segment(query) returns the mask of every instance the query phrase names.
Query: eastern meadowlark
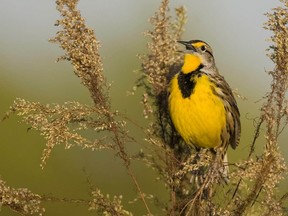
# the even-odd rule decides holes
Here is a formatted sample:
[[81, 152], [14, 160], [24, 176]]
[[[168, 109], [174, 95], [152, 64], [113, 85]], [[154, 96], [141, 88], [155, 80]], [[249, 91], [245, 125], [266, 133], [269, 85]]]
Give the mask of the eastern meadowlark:
[[241, 130], [240, 115], [235, 98], [229, 85], [219, 73], [216, 67], [211, 47], [206, 42], [199, 40], [192, 40], [188, 41], [177, 41], [187, 47], [184, 51], [184, 63], [180, 71], [174, 75], [169, 84], [169, 92], [168, 105], [170, 117], [176, 130], [187, 144], [196, 146], [198, 148], [204, 148], [213, 149], [214, 152], [221, 151], [222, 163], [225, 160], [227, 148], [230, 145], [234, 150], [239, 143]]

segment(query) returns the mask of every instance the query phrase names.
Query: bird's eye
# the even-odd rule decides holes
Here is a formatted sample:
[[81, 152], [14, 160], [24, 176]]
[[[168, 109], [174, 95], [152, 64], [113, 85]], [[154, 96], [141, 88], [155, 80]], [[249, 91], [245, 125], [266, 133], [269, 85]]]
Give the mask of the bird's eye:
[[206, 51], [206, 47], [204, 45], [200, 47], [200, 50], [204, 52]]

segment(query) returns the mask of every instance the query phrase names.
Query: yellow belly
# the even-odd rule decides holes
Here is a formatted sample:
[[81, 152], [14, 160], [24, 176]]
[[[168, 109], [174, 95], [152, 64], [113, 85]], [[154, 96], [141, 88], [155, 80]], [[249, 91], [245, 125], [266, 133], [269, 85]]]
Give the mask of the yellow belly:
[[224, 127], [226, 127], [226, 112], [222, 100], [212, 92], [211, 85], [215, 86], [211, 83], [206, 74], [197, 79], [193, 94], [186, 98], [183, 98], [178, 86], [177, 75], [171, 80], [170, 86], [169, 107], [171, 118], [176, 129], [187, 144], [192, 144], [199, 147], [208, 148], [214, 148], [221, 144], [221, 132]]

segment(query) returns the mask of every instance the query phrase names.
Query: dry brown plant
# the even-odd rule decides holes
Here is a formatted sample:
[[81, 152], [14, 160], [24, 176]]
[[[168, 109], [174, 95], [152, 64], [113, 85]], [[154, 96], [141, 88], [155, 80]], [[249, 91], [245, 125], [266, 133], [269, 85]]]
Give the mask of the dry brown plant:
[[[274, 9], [267, 14], [268, 20], [264, 27], [273, 33], [268, 55], [276, 67], [267, 73], [272, 77], [271, 88], [265, 97], [249, 155], [231, 167], [230, 181], [227, 185], [220, 181], [217, 174], [211, 168], [211, 155], [204, 149], [198, 153], [193, 149], [187, 147], [174, 129], [167, 110], [167, 84], [169, 80], [179, 69], [181, 65], [181, 58], [177, 51], [177, 41], [181, 38], [186, 20], [186, 13], [184, 7], [175, 8], [176, 15], [174, 19], [170, 14], [169, 0], [162, 0], [159, 8], [150, 20], [153, 28], [145, 34], [149, 39], [148, 46], [149, 53], [139, 56], [142, 68], [140, 77], [136, 84], [138, 88], [143, 90], [142, 100], [144, 117], [148, 118], [151, 122], [145, 130], [146, 138], [145, 150], [136, 155], [130, 155], [125, 144], [132, 140], [125, 128], [126, 123], [118, 112], [110, 107], [109, 85], [106, 80], [104, 74], [102, 59], [99, 53], [100, 44], [95, 35], [94, 31], [86, 25], [85, 21], [77, 7], [78, 0], [56, 0], [57, 9], [62, 17], [55, 23], [59, 30], [51, 42], [58, 44], [64, 51], [64, 55], [57, 60], [67, 60], [72, 64], [75, 74], [89, 91], [92, 105], [88, 105], [73, 101], [62, 104], [43, 104], [22, 99], [16, 99], [5, 117], [6, 118], [15, 113], [33, 130], [37, 130], [46, 139], [46, 146], [42, 153], [41, 165], [43, 169], [51, 153], [56, 145], [64, 145], [66, 149], [76, 146], [93, 150], [107, 149], [113, 152], [121, 159], [133, 186], [138, 194], [136, 199], [142, 202], [147, 215], [153, 215], [148, 200], [163, 210], [163, 215], [225, 215], [229, 216], [250, 215], [287, 215], [287, 205], [288, 191], [278, 193], [278, 185], [284, 177], [287, 171], [286, 164], [280, 151], [278, 139], [288, 122], [287, 90], [288, 86], [288, 0], [281, 0], [282, 6]], [[26, 189], [14, 189], [7, 186], [5, 182], [0, 179], [0, 203], [23, 215], [44, 214], [45, 210], [40, 205], [42, 201], [54, 201], [76, 203], [86, 205], [98, 215], [132, 215], [122, 203], [122, 196], [103, 195], [98, 188], [91, 189], [91, 200], [60, 198], [34, 194]], [[148, 195], [143, 192], [130, 165], [135, 160], [140, 160], [153, 169], [157, 171], [157, 179], [165, 185], [170, 198], [168, 202], [152, 195]], [[94, 140], [83, 135], [86, 130], [93, 130], [97, 136]], [[260, 153], [254, 151], [255, 145], [262, 145], [264, 149]], [[258, 137], [263, 134], [260, 129], [264, 130], [265, 143], [259, 142]]]
[[[85, 105], [78, 102], [66, 102], [62, 105], [56, 104], [51, 104], [43, 105], [38, 102], [31, 102], [24, 99], [16, 99], [4, 119], [15, 112], [22, 117], [22, 121], [30, 126], [30, 129], [37, 130], [46, 140], [46, 147], [43, 151], [41, 167], [43, 168], [53, 149], [57, 145], [64, 144], [66, 149], [76, 145], [85, 148], [89, 148], [93, 150], [109, 149], [114, 151], [117, 156], [122, 160], [123, 164], [135, 187], [148, 213], [151, 213], [136, 178], [131, 169], [131, 162], [125, 144], [127, 141], [131, 140], [125, 129], [125, 120], [119, 120], [119, 115], [117, 111], [111, 109], [109, 93], [109, 86], [103, 74], [103, 68], [102, 59], [99, 53], [100, 44], [95, 35], [93, 30], [86, 25], [85, 21], [77, 7], [78, 0], [56, 0], [57, 10], [59, 11], [62, 18], [58, 20], [55, 25], [61, 27], [54, 38], [49, 41], [56, 43], [66, 52], [58, 60], [66, 60], [70, 62], [74, 68], [74, 73], [80, 79], [82, 84], [89, 90], [93, 105]], [[103, 201], [104, 195], [99, 196], [99, 189], [92, 191], [93, 197], [90, 208], [101, 212], [106, 215], [129, 215], [129, 211], [124, 211], [118, 204], [120, 201], [115, 200], [115, 205], [100, 205]], [[86, 130], [94, 130], [99, 136], [92, 141], [80, 133]]]
[[45, 210], [40, 204], [41, 204], [42, 197], [40, 195], [32, 193], [32, 192], [25, 188], [21, 188], [17, 189], [7, 186], [5, 181], [4, 183], [4, 181], [0, 179], [0, 200], [1, 206], [7, 206], [14, 211], [20, 214], [25, 215], [40, 215], [40, 216], [44, 214]]

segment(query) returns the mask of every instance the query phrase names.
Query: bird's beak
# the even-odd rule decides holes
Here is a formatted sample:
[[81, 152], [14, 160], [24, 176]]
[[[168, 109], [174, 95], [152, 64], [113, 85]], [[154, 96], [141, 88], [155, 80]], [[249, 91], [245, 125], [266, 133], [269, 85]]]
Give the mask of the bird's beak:
[[177, 52], [188, 53], [186, 52], [191, 53], [196, 52], [196, 50], [194, 46], [192, 46], [192, 44], [190, 42], [186, 41], [176, 41], [179, 43], [185, 46], [186, 50], [179, 51]]
[[177, 41], [177, 42], [186, 46], [189, 45], [189, 42], [185, 41], [179, 41], [181, 40]]

